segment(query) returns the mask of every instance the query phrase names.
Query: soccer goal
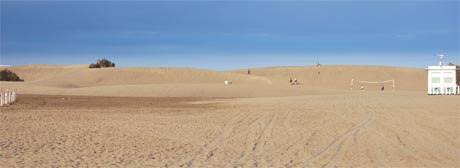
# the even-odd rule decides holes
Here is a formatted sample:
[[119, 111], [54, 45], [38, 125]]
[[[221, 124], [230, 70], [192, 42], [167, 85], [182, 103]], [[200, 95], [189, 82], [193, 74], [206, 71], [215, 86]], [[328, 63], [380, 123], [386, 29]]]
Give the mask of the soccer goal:
[[395, 80], [391, 79], [393, 80], [379, 81], [365, 81], [353, 79], [351, 79], [351, 82], [350, 89], [353, 90], [355, 86], [362, 90], [368, 87], [373, 88], [371, 89], [377, 88], [381, 88], [381, 86], [384, 86], [389, 84], [391, 85], [393, 90], [394, 90], [395, 86]]

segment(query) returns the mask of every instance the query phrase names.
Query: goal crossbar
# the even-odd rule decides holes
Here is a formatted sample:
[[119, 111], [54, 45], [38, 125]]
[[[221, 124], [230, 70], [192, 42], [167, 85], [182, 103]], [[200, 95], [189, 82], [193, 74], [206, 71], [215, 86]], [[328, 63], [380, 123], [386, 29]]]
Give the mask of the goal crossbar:
[[353, 88], [353, 84], [354, 82], [363, 83], [373, 84], [384, 83], [392, 82], [392, 86], [393, 88], [395, 87], [395, 83], [394, 79], [383, 81], [365, 81], [353, 79], [351, 79], [351, 86], [350, 84], [351, 89]]

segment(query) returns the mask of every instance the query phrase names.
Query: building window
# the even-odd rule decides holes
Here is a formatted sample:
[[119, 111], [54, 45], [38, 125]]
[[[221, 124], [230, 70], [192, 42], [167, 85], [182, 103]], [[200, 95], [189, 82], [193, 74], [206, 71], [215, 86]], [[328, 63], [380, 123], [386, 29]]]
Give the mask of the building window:
[[440, 83], [440, 77], [432, 77], [432, 78], [431, 82], [434, 83]]
[[453, 83], [453, 81], [452, 77], [444, 77], [444, 83]]

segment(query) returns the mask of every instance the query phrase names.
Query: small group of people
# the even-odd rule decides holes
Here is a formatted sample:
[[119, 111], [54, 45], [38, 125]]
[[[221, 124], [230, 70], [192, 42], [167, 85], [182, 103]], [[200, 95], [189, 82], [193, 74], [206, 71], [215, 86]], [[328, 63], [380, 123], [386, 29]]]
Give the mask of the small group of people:
[[[381, 85], [381, 91], [384, 91], [385, 88], [384, 85]], [[364, 90], [364, 86], [362, 84], [360, 88], [362, 90]]]
[[296, 78], [294, 78], [294, 81], [291, 77], [290, 80], [289, 80], [291, 85], [295, 85], [299, 84]]

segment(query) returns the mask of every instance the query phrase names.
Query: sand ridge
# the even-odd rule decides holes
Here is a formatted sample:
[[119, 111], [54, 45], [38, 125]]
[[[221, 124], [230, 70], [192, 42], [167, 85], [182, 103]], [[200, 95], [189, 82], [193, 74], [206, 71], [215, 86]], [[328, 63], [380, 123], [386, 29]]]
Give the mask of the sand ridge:
[[[0, 82], [3, 88], [16, 88], [20, 94], [43, 94], [52, 95], [61, 94], [70, 95], [111, 96], [154, 97], [253, 97], [288, 96], [302, 95], [330, 90], [335, 90], [340, 92], [349, 91], [351, 79], [374, 81], [380, 81], [394, 79], [396, 83], [396, 91], [424, 91], [426, 87], [426, 73], [425, 69], [414, 68], [375, 66], [324, 65], [319, 68], [315, 66], [280, 67], [251, 68], [251, 75], [247, 75], [247, 69], [239, 70], [219, 71], [190, 68], [162, 67], [125, 67], [94, 69], [90, 69], [85, 65], [24, 65], [8, 67], [25, 80], [25, 82]], [[380, 84], [366, 85], [367, 90], [379, 91]], [[289, 78], [297, 78], [301, 84], [294, 86], [289, 85]], [[224, 85], [225, 80], [233, 81], [233, 85]], [[387, 83], [386, 88], [391, 90], [391, 84]]]

